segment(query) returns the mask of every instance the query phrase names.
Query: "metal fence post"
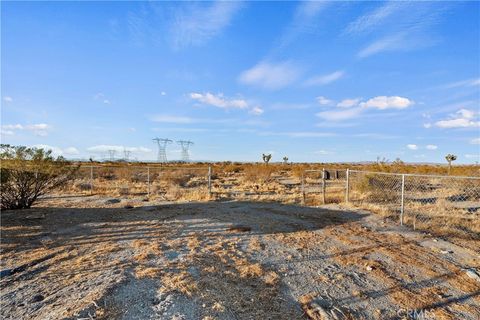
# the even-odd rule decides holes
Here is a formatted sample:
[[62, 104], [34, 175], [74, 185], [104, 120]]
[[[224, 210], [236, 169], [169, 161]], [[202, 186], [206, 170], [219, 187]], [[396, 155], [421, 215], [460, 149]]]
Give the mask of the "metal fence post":
[[150, 169], [147, 165], [147, 196], [150, 197]]
[[323, 204], [326, 204], [326, 182], [325, 177], [326, 173], [324, 167], [322, 170], [322, 200]]
[[405, 184], [405, 174], [402, 174], [401, 187], [401, 200], [400, 217], [400, 224], [403, 225], [404, 207], [404, 202]]
[[302, 200], [302, 205], [305, 205], [305, 192], [304, 177], [304, 173], [302, 172], [301, 180], [301, 184]]
[[346, 185], [345, 198], [345, 202], [348, 203], [349, 201], [349, 169], [346, 169]]
[[210, 165], [208, 168], [208, 192], [210, 197], [212, 193], [211, 188], [211, 178], [212, 170]]
[[90, 194], [93, 194], [93, 166], [91, 166], [90, 169]]

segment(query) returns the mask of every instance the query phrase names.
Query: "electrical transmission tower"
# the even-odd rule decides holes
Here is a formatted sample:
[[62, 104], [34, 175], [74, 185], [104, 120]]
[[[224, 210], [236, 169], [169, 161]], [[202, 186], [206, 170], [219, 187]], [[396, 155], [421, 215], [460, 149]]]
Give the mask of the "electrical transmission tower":
[[108, 152], [110, 157], [110, 161], [114, 161], [115, 157], [116, 150], [108, 150]]
[[180, 140], [176, 142], [181, 146], [182, 150], [181, 156], [182, 160], [183, 161], [187, 162], [190, 161], [189, 154], [189, 147], [194, 144], [194, 143], [190, 141]]
[[158, 162], [166, 163], [167, 162], [166, 149], [167, 144], [171, 144], [173, 141], [169, 139], [166, 139], [154, 138], [153, 141], [157, 142], [158, 148], [158, 154], [157, 158]]
[[124, 149], [124, 157], [127, 162], [128, 162], [131, 154], [131, 151], [126, 149], [125, 147]]

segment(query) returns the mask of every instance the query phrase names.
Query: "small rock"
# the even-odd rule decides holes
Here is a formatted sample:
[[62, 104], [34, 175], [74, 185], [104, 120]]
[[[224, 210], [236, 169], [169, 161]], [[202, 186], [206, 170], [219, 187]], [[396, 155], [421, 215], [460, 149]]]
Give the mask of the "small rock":
[[445, 254], [451, 254], [454, 252], [450, 250], [441, 250], [440, 253]]
[[480, 274], [474, 269], [466, 269], [465, 271], [467, 275], [468, 276], [473, 279], [477, 281], [478, 282], [480, 282]]
[[367, 271], [371, 271], [375, 268], [372, 266], [367, 266], [366, 269]]
[[40, 294], [36, 294], [38, 295], [34, 295], [30, 301], [32, 303], [34, 303], [39, 302], [44, 300], [44, 296]]

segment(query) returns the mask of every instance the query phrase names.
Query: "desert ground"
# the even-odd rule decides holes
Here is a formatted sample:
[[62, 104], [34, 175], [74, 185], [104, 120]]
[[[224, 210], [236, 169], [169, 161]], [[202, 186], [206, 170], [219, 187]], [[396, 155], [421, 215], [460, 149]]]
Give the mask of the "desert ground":
[[144, 197], [133, 196], [81, 195], [60, 194], [42, 198], [32, 209], [1, 212], [1, 318], [10, 319], [480, 319], [480, 252], [474, 248], [463, 247], [431, 234], [400, 226], [384, 216], [335, 204], [312, 207], [272, 202], [224, 200], [195, 202], [155, 200], [145, 201]]

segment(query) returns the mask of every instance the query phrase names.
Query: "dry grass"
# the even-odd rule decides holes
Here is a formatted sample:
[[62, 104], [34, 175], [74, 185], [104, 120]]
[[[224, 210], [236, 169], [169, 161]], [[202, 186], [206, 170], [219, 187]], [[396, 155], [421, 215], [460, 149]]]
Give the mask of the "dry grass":
[[162, 288], [159, 290], [162, 292], [167, 292], [176, 291], [184, 294], [190, 297], [198, 289], [196, 283], [192, 276], [186, 271], [181, 271], [178, 273], [174, 273], [170, 272], [163, 274], [161, 278]]

